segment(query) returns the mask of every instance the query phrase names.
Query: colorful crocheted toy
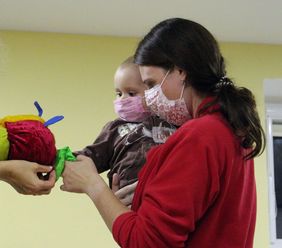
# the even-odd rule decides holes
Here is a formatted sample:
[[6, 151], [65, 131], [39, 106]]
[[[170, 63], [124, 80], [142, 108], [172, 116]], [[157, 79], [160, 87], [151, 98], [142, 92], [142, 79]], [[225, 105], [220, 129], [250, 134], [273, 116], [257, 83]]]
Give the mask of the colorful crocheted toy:
[[25, 160], [38, 163], [44, 165], [54, 165], [56, 161], [56, 153], [57, 153], [54, 136], [48, 127], [48, 126], [57, 122], [63, 119], [63, 116], [56, 116], [46, 121], [41, 118], [43, 111], [38, 102], [33, 102], [38, 111], [38, 116], [34, 115], [25, 115], [7, 116], [1, 119], [0, 120], [0, 160]]

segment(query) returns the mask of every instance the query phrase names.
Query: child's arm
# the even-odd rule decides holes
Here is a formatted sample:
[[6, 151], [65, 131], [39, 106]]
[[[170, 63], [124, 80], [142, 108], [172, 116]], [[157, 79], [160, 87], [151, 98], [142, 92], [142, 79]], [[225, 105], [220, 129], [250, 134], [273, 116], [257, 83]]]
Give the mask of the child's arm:
[[93, 144], [87, 146], [83, 149], [79, 151], [74, 152], [75, 156], [79, 155], [83, 155], [88, 157], [92, 159], [93, 163], [94, 162], [99, 173], [101, 173], [110, 169], [111, 167], [111, 158], [113, 157], [114, 149], [114, 142], [117, 134], [116, 131], [116, 126], [114, 125], [114, 121], [105, 125], [101, 132], [93, 143]]

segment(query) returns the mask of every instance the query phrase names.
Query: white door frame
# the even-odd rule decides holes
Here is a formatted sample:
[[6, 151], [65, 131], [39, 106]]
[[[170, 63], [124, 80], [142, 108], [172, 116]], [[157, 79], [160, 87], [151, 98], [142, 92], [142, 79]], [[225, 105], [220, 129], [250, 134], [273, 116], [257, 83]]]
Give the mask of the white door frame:
[[282, 239], [277, 239], [276, 234], [276, 213], [277, 209], [276, 205], [275, 186], [274, 167], [274, 163], [273, 140], [273, 131], [272, 126], [275, 121], [282, 121], [282, 104], [268, 104], [266, 108], [266, 119], [267, 129], [266, 134], [267, 144], [267, 164], [268, 164], [267, 168], [268, 174], [269, 208], [269, 215], [270, 237], [271, 248], [282, 248]]

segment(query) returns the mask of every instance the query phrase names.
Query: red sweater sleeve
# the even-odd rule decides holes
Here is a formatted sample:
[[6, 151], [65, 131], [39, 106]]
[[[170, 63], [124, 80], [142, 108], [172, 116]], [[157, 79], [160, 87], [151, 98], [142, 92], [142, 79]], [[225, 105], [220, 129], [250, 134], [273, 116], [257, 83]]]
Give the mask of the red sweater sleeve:
[[[115, 220], [113, 228], [113, 235], [115, 239], [121, 247], [139, 248], [152, 247], [184, 247], [190, 233], [194, 231], [196, 223], [203, 215], [216, 198], [219, 190], [219, 184], [221, 169], [218, 160], [218, 145], [212, 134], [203, 130], [199, 131], [199, 128], [194, 128], [187, 126], [182, 128], [169, 139], [166, 144], [153, 150], [147, 160], [146, 168], [155, 167], [144, 186], [142, 197], [142, 203], [137, 211], [124, 214], [120, 216]], [[142, 177], [138, 184], [142, 184]], [[145, 178], [145, 173], [141, 175]]]

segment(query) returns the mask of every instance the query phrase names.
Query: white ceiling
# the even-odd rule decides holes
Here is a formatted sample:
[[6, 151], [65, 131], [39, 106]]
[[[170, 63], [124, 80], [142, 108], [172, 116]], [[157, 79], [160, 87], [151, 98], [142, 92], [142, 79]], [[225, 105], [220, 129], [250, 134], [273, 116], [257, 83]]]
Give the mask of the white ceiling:
[[155, 24], [164, 19], [171, 17], [181, 17], [193, 20], [202, 24], [206, 27], [221, 41], [227, 41], [282, 44], [282, 0], [166, 0], [52, 0], [0, 0], [0, 29], [5, 30], [15, 30], [71, 33], [122, 36], [142, 36]]
[[[160, 21], [172, 17], [181, 17], [197, 21], [206, 27], [221, 41], [247, 42], [258, 43], [282, 44], [282, 0], [138, 0], [21, 0], [0, 0], [0, 30], [13, 30], [70, 33], [121, 36], [142, 36], [146, 34], [150, 28]], [[280, 80], [269, 83], [265, 90], [266, 102], [282, 102], [282, 85]]]

